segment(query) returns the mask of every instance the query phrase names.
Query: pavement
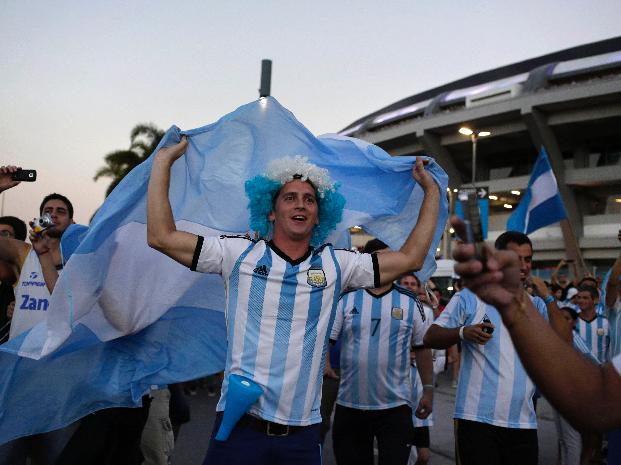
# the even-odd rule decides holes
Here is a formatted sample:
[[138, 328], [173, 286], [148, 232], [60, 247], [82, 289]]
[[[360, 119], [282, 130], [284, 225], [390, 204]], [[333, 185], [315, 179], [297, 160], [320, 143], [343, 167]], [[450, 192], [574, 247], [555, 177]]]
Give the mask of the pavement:
[[[172, 465], [201, 465], [204, 458], [215, 417], [215, 412], [218, 396], [209, 397], [205, 389], [199, 389], [195, 396], [187, 396], [191, 411], [191, 422], [184, 424], [181, 428], [172, 459]], [[451, 385], [448, 375], [444, 374], [438, 378], [438, 385], [434, 394], [434, 425], [431, 430], [431, 445], [432, 457], [430, 461], [430, 465], [445, 465], [454, 464], [453, 413], [455, 397], [455, 390]], [[539, 465], [546, 465], [555, 464], [557, 455], [557, 439], [552, 410], [545, 399], [539, 399], [538, 411]], [[324, 447], [324, 456], [323, 465], [336, 465], [332, 451], [331, 437], [327, 437]]]

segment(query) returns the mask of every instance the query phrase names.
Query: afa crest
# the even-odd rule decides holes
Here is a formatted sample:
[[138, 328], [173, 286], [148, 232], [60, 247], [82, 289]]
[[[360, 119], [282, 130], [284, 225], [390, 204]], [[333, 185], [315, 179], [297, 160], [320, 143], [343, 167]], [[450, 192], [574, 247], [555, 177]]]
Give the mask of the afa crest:
[[327, 286], [327, 280], [325, 274], [323, 270], [320, 266], [312, 266], [307, 273], [307, 282], [310, 286], [319, 288]]
[[403, 318], [403, 309], [402, 309], [398, 307], [393, 307], [391, 311], [391, 315], [393, 319], [400, 320], [404, 319]]

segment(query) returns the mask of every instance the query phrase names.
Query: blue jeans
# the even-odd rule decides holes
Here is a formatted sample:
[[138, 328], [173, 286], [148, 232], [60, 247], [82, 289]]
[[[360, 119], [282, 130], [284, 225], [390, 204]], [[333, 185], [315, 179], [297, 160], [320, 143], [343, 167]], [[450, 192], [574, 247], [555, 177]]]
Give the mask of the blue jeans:
[[215, 421], [207, 453], [203, 465], [260, 465], [321, 465], [320, 423], [299, 429], [287, 436], [280, 437], [268, 436], [264, 433], [244, 426], [236, 426], [231, 433], [227, 441], [216, 441], [215, 437], [221, 423], [222, 415], [218, 414]]

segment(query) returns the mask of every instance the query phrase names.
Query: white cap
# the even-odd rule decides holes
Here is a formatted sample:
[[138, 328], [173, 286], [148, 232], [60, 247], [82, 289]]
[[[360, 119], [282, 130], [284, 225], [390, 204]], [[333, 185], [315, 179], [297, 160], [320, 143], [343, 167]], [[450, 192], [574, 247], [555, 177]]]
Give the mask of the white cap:
[[574, 287], [572, 287], [567, 291], [566, 298], [567, 300], [571, 300], [572, 298], [578, 294], [578, 290]]

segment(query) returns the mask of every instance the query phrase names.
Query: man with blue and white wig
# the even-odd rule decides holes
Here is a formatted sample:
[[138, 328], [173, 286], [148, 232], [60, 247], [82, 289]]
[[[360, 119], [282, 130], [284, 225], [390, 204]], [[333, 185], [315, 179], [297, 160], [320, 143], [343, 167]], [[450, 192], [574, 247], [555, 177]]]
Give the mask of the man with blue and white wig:
[[[272, 161], [264, 174], [247, 181], [246, 192], [249, 199], [250, 225], [261, 239], [254, 240], [244, 236], [202, 237], [176, 229], [168, 195], [171, 165], [186, 151], [187, 142], [184, 137], [180, 143], [160, 150], [154, 158], [148, 190], [148, 240], [150, 245], [182, 264], [200, 272], [221, 274], [225, 282], [228, 349], [222, 395], [217, 408], [218, 413], [205, 462], [211, 464], [247, 464], [251, 452], [253, 464], [321, 464], [320, 425], [320, 397], [323, 369], [330, 329], [339, 295], [347, 289], [379, 287], [392, 281], [407, 271], [421, 268], [433, 239], [438, 216], [440, 194], [437, 184], [424, 167], [422, 158], [418, 157], [411, 173], [425, 193], [416, 225], [399, 251], [386, 253], [379, 256], [338, 249], [323, 242], [340, 221], [345, 201], [327, 171], [308, 162], [301, 155]], [[263, 394], [237, 423], [226, 442], [215, 439], [228, 399], [229, 379], [230, 375], [242, 375], [261, 386]]]

